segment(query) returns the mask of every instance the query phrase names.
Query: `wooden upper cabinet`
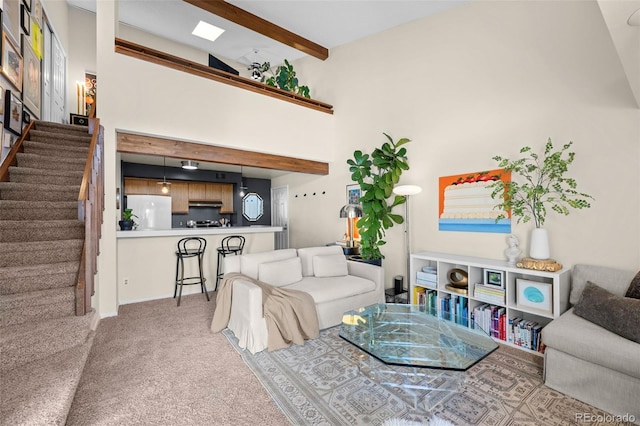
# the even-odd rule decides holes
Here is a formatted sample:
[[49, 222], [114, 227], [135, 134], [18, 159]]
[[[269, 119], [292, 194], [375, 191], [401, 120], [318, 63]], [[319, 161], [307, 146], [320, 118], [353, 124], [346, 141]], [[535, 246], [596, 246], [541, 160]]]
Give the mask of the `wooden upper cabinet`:
[[188, 182], [188, 195], [190, 201], [206, 201], [206, 183], [196, 182]]
[[234, 208], [233, 203], [234, 198], [233, 195], [233, 184], [220, 184], [221, 188], [221, 197], [223, 205], [220, 209], [220, 214], [230, 213], [234, 213]]
[[222, 184], [218, 183], [206, 183], [205, 191], [206, 195], [206, 201], [222, 201]]
[[179, 182], [173, 181], [170, 190], [170, 194], [172, 198], [172, 213], [186, 214], [189, 213], [189, 183], [185, 182]]
[[124, 195], [150, 195], [149, 188], [149, 179], [131, 178], [124, 178]]
[[196, 182], [191, 182], [171, 181], [170, 190], [168, 194], [161, 193], [162, 186], [157, 183], [161, 180], [152, 179], [134, 178], [124, 178], [124, 195], [162, 195], [171, 196], [172, 200], [172, 213], [185, 214], [189, 212], [189, 201], [222, 202], [222, 206], [219, 211], [222, 214], [234, 213], [234, 201], [233, 184]]

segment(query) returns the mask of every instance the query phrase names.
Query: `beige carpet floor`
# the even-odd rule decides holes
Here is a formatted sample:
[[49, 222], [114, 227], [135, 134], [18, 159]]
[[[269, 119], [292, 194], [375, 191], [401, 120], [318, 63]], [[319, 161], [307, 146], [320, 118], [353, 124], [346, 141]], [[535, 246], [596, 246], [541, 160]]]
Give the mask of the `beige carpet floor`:
[[102, 319], [98, 327], [94, 343], [67, 420], [68, 425], [288, 425], [287, 420], [236, 351], [222, 334], [211, 334], [210, 326], [215, 305], [215, 295], [209, 303], [202, 294], [182, 296], [181, 306], [177, 307], [174, 298], [121, 306], [117, 317]]

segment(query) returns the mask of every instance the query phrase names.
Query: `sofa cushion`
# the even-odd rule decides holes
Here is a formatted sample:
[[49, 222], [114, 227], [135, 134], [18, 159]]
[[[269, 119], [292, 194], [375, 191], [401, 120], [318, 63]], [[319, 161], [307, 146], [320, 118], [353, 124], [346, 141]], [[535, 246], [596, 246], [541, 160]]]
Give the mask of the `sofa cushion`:
[[640, 300], [615, 295], [593, 283], [588, 281], [586, 286], [574, 310], [575, 314], [584, 318], [606, 329], [630, 340], [640, 343]]
[[334, 254], [332, 255], [327, 255], [313, 256], [312, 263], [313, 264], [314, 276], [319, 277], [331, 277], [344, 276], [348, 275], [348, 271], [347, 260], [343, 254]]
[[543, 328], [542, 333], [542, 341], [547, 346], [581, 359], [628, 375], [640, 379], [640, 356], [638, 358], [639, 344], [615, 334], [575, 314], [573, 307]]
[[279, 250], [257, 253], [247, 254], [241, 255], [241, 267], [240, 272], [255, 279], [258, 279], [258, 266], [263, 263], [281, 260], [296, 257], [297, 255], [296, 249], [282, 249], [284, 250]]
[[640, 270], [633, 279], [625, 295], [627, 297], [638, 299], [640, 299]]
[[606, 267], [582, 264], [573, 266], [571, 274], [571, 281], [570, 304], [575, 305], [578, 301], [587, 281], [595, 282], [601, 287], [610, 292], [616, 295], [623, 296], [627, 290], [635, 272]]
[[269, 284], [276, 287], [288, 285], [302, 280], [301, 262], [298, 257], [282, 260], [262, 263], [258, 265], [258, 280]]
[[314, 300], [316, 304], [342, 299], [352, 296], [358, 295], [375, 290], [376, 286], [374, 282], [364, 278], [349, 275], [342, 277], [328, 277], [324, 278], [314, 277], [305, 277], [299, 282], [286, 286], [287, 289], [294, 289], [304, 291], [310, 294]]
[[302, 273], [304, 277], [310, 276], [314, 276], [313, 263], [313, 257], [316, 256], [322, 255], [343, 254], [342, 246], [335, 245], [334, 246], [314, 247], [304, 248], [298, 249], [297, 253], [301, 260], [302, 264]]

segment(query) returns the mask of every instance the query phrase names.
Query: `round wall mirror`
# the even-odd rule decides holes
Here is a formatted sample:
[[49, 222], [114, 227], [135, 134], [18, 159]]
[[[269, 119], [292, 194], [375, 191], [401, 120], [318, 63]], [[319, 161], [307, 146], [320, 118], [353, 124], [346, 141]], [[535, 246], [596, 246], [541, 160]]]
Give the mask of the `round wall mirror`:
[[254, 222], [258, 220], [263, 214], [263, 200], [259, 194], [252, 192], [245, 195], [242, 200], [242, 212], [244, 217], [249, 221]]

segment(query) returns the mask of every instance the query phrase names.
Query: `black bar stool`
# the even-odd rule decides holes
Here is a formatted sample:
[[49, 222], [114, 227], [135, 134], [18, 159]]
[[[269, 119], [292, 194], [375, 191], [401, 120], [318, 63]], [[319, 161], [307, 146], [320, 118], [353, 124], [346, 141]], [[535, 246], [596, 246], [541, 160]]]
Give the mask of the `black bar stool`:
[[[206, 296], [208, 302], [210, 299], [206, 287], [203, 269], [203, 260], [207, 242], [204, 238], [196, 237], [189, 237], [179, 240], [178, 244], [176, 270], [176, 277], [174, 293], [174, 298], [178, 295], [177, 306], [180, 306], [181, 296], [183, 285], [191, 285], [200, 284], [202, 291]], [[190, 277], [184, 277], [184, 258], [197, 258], [199, 275]], [[178, 294], [178, 284], [181, 288]]]
[[237, 235], [233, 235], [222, 238], [221, 246], [217, 248], [217, 265], [216, 282], [214, 291], [217, 290], [217, 286], [224, 273], [222, 271], [222, 259], [228, 255], [237, 255], [242, 254], [245, 243], [245, 237]]

